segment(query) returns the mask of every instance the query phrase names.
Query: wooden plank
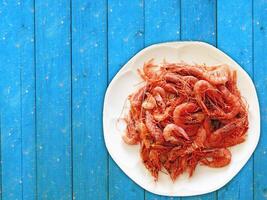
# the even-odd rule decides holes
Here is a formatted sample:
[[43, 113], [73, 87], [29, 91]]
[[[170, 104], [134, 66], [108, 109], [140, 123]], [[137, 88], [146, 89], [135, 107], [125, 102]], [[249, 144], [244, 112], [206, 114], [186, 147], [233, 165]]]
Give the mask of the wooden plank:
[[22, 199], [22, 187], [21, 180], [22, 170], [21, 159], [22, 161], [21, 152], [22, 145], [21, 142], [21, 84], [20, 80], [21, 66], [21, 50], [20, 48], [23, 40], [20, 40], [21, 21], [16, 19], [18, 18], [20, 11], [20, 7], [14, 2], [1, 2], [1, 19], [0, 23], [1, 33], [1, 40], [0, 45], [1, 53], [0, 60], [1, 66], [6, 66], [1, 68], [1, 76], [0, 80], [1, 92], [1, 100], [0, 104], [1, 108], [1, 145], [2, 179], [2, 199]]
[[73, 133], [73, 190], [75, 199], [107, 199], [108, 195], [107, 170], [107, 154], [103, 139], [102, 124], [102, 104], [107, 82], [107, 34], [107, 6], [107, 0], [93, 1], [79, 0], [72, 4], [72, 60], [73, 66], [72, 84], [73, 88], [72, 95], [72, 107], [73, 115], [72, 119]]
[[[171, 41], [175, 41], [180, 39], [180, 0], [173, 0], [159, 1], [149, 0], [145, 2], [145, 46], [152, 44], [162, 42]], [[178, 198], [167, 197], [156, 195], [146, 191], [145, 195], [145, 199], [150, 200], [178, 199]]]
[[21, 26], [22, 32], [21, 39], [24, 38], [21, 47], [21, 107], [21, 123], [22, 145], [22, 187], [23, 191], [22, 196], [23, 199], [35, 199], [37, 194], [36, 193], [36, 152], [35, 117], [35, 61], [34, 54], [35, 56], [34, 47], [34, 1], [32, 0], [22, 2], [18, 1], [16, 3], [20, 5], [21, 17]]
[[37, 133], [37, 186], [38, 198], [43, 199], [72, 199], [71, 157], [71, 68], [70, 43], [70, 1], [58, 0], [59, 1], [48, 0], [46, 1], [38, 0], [35, 2], [36, 22], [36, 95]]
[[175, 41], [180, 39], [180, 0], [171, 0], [161, 1], [147, 0], [149, 1], [145, 1], [145, 45], [147, 46], [151, 44], [162, 42]]
[[[209, 1], [211, 0], [182, 0], [181, 3], [181, 40], [193, 40], [204, 41], [213, 45], [216, 45], [216, 0]], [[216, 199], [216, 192], [215, 192], [204, 195], [182, 198], [183, 199], [193, 200], [194, 199]]]
[[213, 45], [216, 45], [216, 0], [181, 0], [181, 39], [184, 40], [192, 40], [203, 41], [209, 43]]
[[0, 35], [0, 62], [1, 66], [0, 71], [0, 89], [1, 95], [0, 99], [1, 115], [1, 194], [0, 199], [34, 199], [35, 195], [35, 151], [34, 102], [35, 91], [34, 88], [34, 47], [33, 39], [34, 35], [33, 27], [34, 27], [33, 1], [27, 1], [23, 2], [15, 1], [2, 1], [0, 4], [0, 18], [1, 16], [0, 26], [1, 30]]
[[[109, 0], [108, 3], [108, 77], [110, 81], [116, 73], [128, 60], [130, 58], [141, 49], [143, 48], [144, 41], [143, 36], [144, 32], [143, 19], [143, 0], [134, 0], [130, 3], [126, 1], [120, 0]], [[144, 199], [144, 190], [137, 185], [126, 176], [119, 168], [110, 157], [109, 160], [109, 199]]]
[[266, 58], [267, 52], [267, 36], [266, 32], [267, 28], [267, 0], [258, 0], [254, 2], [253, 12], [254, 14], [253, 18], [254, 18], [253, 24], [254, 28], [254, 35], [253, 39], [254, 43], [254, 82], [257, 89], [258, 95], [260, 101], [261, 115], [261, 132], [260, 141], [256, 150], [254, 154], [254, 200], [267, 199], [267, 178], [266, 180], [267, 172], [267, 155], [266, 157], [267, 149], [267, 99], [266, 95], [267, 87], [267, 69], [266, 71], [267, 62]]
[[[252, 7], [251, 1], [231, 1], [226, 4], [225, 1], [219, 0], [218, 3], [218, 16], [217, 20], [218, 30], [218, 47], [228, 54], [234, 59], [253, 77], [252, 60]], [[250, 160], [237, 176], [225, 187], [218, 192], [218, 199], [253, 199], [253, 157]]]

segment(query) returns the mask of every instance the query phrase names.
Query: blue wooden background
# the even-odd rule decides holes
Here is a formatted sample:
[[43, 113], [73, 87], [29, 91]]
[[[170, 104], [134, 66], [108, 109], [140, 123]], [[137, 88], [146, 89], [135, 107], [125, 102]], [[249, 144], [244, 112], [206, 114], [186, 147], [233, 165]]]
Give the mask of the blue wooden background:
[[[190, 200], [197, 199], [220, 200], [225, 199], [256, 200], [267, 199], [267, 28], [267, 0], [261, 0], [114, 0], [0, 0], [0, 124], [1, 142], [0, 165], [0, 199], [6, 200], [25, 199], [104, 199], [121, 200], [142, 199], [186, 199]], [[102, 113], [103, 99], [107, 85], [125, 62], [141, 49], [153, 43], [178, 40], [199, 40], [207, 42], [220, 48], [237, 61], [250, 75], [255, 83], [260, 101], [261, 113], [261, 135], [260, 142], [253, 156], [239, 174], [228, 184], [216, 192], [201, 196], [185, 198], [170, 198], [158, 196], [145, 191], [126, 177], [109, 156], [104, 145], [102, 127]]]

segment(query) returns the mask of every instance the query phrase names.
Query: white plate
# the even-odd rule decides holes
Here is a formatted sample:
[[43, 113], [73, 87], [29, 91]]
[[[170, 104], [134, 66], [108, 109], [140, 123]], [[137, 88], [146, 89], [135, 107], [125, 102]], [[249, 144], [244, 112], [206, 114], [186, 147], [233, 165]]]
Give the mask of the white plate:
[[[146, 190], [159, 195], [176, 196], [187, 196], [205, 194], [216, 190], [220, 188], [230, 181], [241, 169], [246, 163], [255, 149], [260, 136], [260, 123], [259, 104], [254, 84], [248, 75], [239, 65], [223, 52], [216, 48], [208, 44], [201, 42], [172, 42], [153, 45], [146, 48], [139, 52], [127, 63], [122, 68], [113, 79], [106, 92], [104, 103], [103, 116], [104, 137], [106, 146], [112, 158], [123, 171], [135, 182]], [[232, 162], [227, 166], [222, 168], [216, 169], [198, 165], [194, 174], [190, 179], [186, 173], [179, 177], [174, 183], [167, 174], [160, 173], [158, 182], [156, 182], [142, 163], [139, 153], [139, 145], [128, 145], [123, 142], [121, 136], [124, 134], [125, 126], [122, 121], [120, 123], [118, 119], [124, 116], [122, 110], [127, 111], [124, 106], [129, 107], [129, 103], [125, 103], [128, 96], [139, 87], [141, 80], [137, 72], [137, 68], [142, 67], [144, 63], [154, 57], [156, 63], [160, 63], [165, 59], [169, 62], [178, 62], [183, 61], [187, 63], [194, 63], [212, 65], [227, 64], [238, 72], [238, 86], [242, 95], [249, 105], [249, 123], [248, 136], [245, 142], [241, 144], [231, 148], [232, 156]]]

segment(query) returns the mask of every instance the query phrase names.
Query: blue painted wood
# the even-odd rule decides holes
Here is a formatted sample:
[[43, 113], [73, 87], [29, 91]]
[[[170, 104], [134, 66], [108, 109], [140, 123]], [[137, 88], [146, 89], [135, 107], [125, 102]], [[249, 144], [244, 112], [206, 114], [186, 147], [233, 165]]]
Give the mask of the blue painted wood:
[[[216, 0], [209, 1], [211, 0], [182, 0], [181, 3], [181, 40], [193, 40], [204, 41], [213, 45], [216, 45]], [[186, 197], [181, 199], [191, 200], [196, 199], [207, 199], [209, 200], [216, 199], [216, 192], [215, 192], [204, 195], [202, 195], [191, 197]]]
[[[149, 0], [145, 2], [145, 45], [147, 46], [155, 43], [171, 41], [175, 41], [180, 39], [180, 2], [181, 1], [177, 0], [157, 1], [151, 0]], [[145, 196], [145, 200], [153, 200], [176, 199], [180, 199], [178, 198], [167, 197], [156, 195], [146, 191]]]
[[0, 199], [20, 199], [25, 198], [30, 199], [34, 199], [35, 193], [35, 146], [34, 123], [34, 56], [34, 45], [33, 40], [34, 34], [33, 29], [34, 27], [33, 1], [28, 1], [22, 2], [16, 1], [0, 2], [0, 26], [1, 30], [0, 35], [0, 85], [1, 129], [1, 194]]
[[[253, 77], [252, 54], [252, 7], [251, 1], [232, 1], [227, 3], [227, 5], [224, 1], [218, 0], [218, 16], [217, 20], [218, 30], [218, 47], [224, 51], [234, 59]], [[228, 185], [218, 192], [218, 199], [253, 199], [253, 157], [250, 160], [242, 170]]]
[[180, 39], [180, 0], [168, 0], [164, 1], [147, 0], [145, 3], [145, 45], [147, 46], [156, 43], [162, 42], [175, 41]]
[[20, 7], [21, 15], [21, 34], [20, 39], [22, 40], [21, 45], [21, 51], [20, 55], [21, 63], [20, 81], [21, 87], [21, 125], [22, 159], [21, 163], [22, 171], [22, 199], [28, 199], [26, 200], [36, 199], [36, 151], [35, 116], [35, 66], [34, 37], [34, 0], [22, 1], [24, 2], [17, 1], [17, 3]]
[[73, 133], [73, 190], [75, 199], [99, 199], [103, 200], [108, 198], [107, 166], [108, 160], [106, 149], [104, 144], [102, 128], [102, 104], [107, 82], [107, 30], [107, 0], [95, 1], [91, 1], [79, 0], [72, 3], [72, 87], [72, 107], [73, 115], [72, 119]]
[[[134, 0], [130, 3], [126, 1], [120, 0], [112, 0], [108, 2], [108, 77], [110, 81], [116, 73], [128, 60], [130, 58], [142, 48], [144, 43], [143, 34], [144, 36], [143, 15], [143, 0]], [[144, 190], [138, 186], [124, 174], [114, 162], [110, 157], [109, 162], [109, 199], [144, 199]]]
[[261, 115], [261, 134], [260, 141], [256, 150], [254, 154], [254, 199], [256, 200], [267, 199], [267, 137], [267, 98], [266, 94], [267, 90], [267, 69], [266, 71], [267, 61], [266, 57], [267, 53], [267, 0], [259, 0], [254, 2], [253, 13], [254, 13], [253, 17], [254, 19], [253, 23], [254, 31], [254, 35], [253, 39], [254, 45], [254, 57], [253, 61], [254, 67], [254, 80], [257, 90], [260, 103]]
[[72, 199], [71, 155], [71, 82], [70, 29], [70, 1], [59, 0], [57, 1], [50, 0], [44, 1], [40, 0], [36, 0], [35, 4], [36, 28], [36, 90], [37, 134], [37, 186], [38, 198], [43, 199]]
[[6, 67], [1, 67], [1, 76], [0, 80], [1, 86], [1, 97], [0, 101], [1, 113], [1, 140], [2, 184], [2, 195], [3, 199], [22, 199], [22, 183], [21, 177], [22, 173], [21, 152], [22, 145], [21, 140], [21, 88], [20, 84], [21, 62], [21, 45], [23, 41], [20, 36], [21, 25], [21, 21], [16, 19], [18, 18], [20, 11], [20, 6], [14, 1], [10, 2], [1, 2], [0, 6], [1, 14], [1, 19], [0, 23], [1, 35], [0, 49], [1, 53], [0, 61], [1, 65]]
[[214, 0], [181, 0], [181, 39], [184, 40], [194, 40], [203, 41], [209, 43], [213, 45], [216, 45], [216, 1]]

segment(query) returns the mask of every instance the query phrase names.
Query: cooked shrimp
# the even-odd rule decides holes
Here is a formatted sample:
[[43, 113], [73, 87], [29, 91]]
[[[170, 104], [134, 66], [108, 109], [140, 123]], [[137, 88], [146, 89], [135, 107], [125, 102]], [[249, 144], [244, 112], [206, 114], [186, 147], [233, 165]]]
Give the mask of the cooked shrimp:
[[135, 93], [129, 96], [130, 102], [132, 106], [136, 107], [141, 106], [142, 102], [144, 98], [145, 93], [147, 88], [147, 86], [144, 86], [142, 87]]
[[161, 87], [160, 86], [156, 86], [156, 87], [152, 89], [152, 93], [154, 96], [158, 94], [163, 98], [166, 98], [166, 94], [165, 90]]
[[206, 130], [202, 127], [200, 127], [196, 135], [196, 137], [194, 141], [194, 147], [197, 148], [202, 148], [206, 145], [204, 145], [206, 140], [207, 134], [206, 135]]
[[201, 123], [204, 119], [204, 114], [200, 112], [197, 112], [199, 109], [198, 105], [194, 103], [185, 103], [178, 105], [175, 109], [173, 113], [173, 119], [175, 123], [176, 124], [183, 127], [183, 126], [195, 124]]
[[143, 108], [148, 110], [152, 109], [156, 107], [156, 101], [154, 97], [149, 93], [147, 92], [146, 94], [147, 98], [143, 101], [142, 106]]
[[223, 167], [227, 165], [231, 162], [231, 153], [227, 148], [231, 146], [239, 144], [245, 141], [248, 128], [248, 108], [237, 87], [237, 75], [236, 71], [232, 71], [227, 65], [211, 66], [199, 65], [191, 65], [183, 63], [170, 63], [164, 62], [160, 65], [154, 64], [153, 59], [144, 64], [143, 69], [139, 69], [139, 74], [143, 78], [145, 86], [144, 86], [129, 96], [130, 104], [130, 109], [126, 119], [126, 130], [123, 140], [128, 144], [140, 144], [141, 149], [140, 153], [143, 163], [153, 177], [157, 180], [160, 172], [164, 167], [173, 181], [182, 173], [187, 172], [192, 176], [198, 164], [202, 164], [211, 167]]
[[165, 90], [166, 91], [173, 94], [178, 94], [178, 90], [176, 88], [174, 84], [170, 83], [166, 83], [162, 86]]
[[231, 160], [231, 153], [228, 149], [224, 148], [220, 149], [211, 150], [207, 151], [207, 152], [204, 159], [200, 161], [204, 164], [210, 167], [216, 168], [223, 167], [229, 164]]
[[170, 107], [169, 107], [165, 109], [163, 113], [154, 113], [153, 116], [156, 121], [160, 122], [168, 118], [169, 116], [170, 118], [170, 112], [172, 108]]
[[189, 136], [187, 134], [184, 130], [184, 129], [174, 124], [169, 124], [164, 128], [163, 132], [163, 136], [165, 140], [169, 142], [174, 143], [181, 142], [178, 140], [179, 136], [181, 139], [181, 137], [187, 140], [190, 140]]
[[162, 131], [156, 124], [154, 120], [152, 114], [151, 116], [150, 112], [146, 111], [145, 123], [147, 128], [150, 133], [155, 139], [157, 143], [160, 143], [164, 141]]
[[126, 134], [122, 137], [125, 143], [130, 144], [130, 145], [137, 144], [139, 141], [139, 135], [137, 131], [136, 130], [135, 123], [132, 118], [131, 115], [126, 119], [125, 119], [127, 123], [127, 125]]

